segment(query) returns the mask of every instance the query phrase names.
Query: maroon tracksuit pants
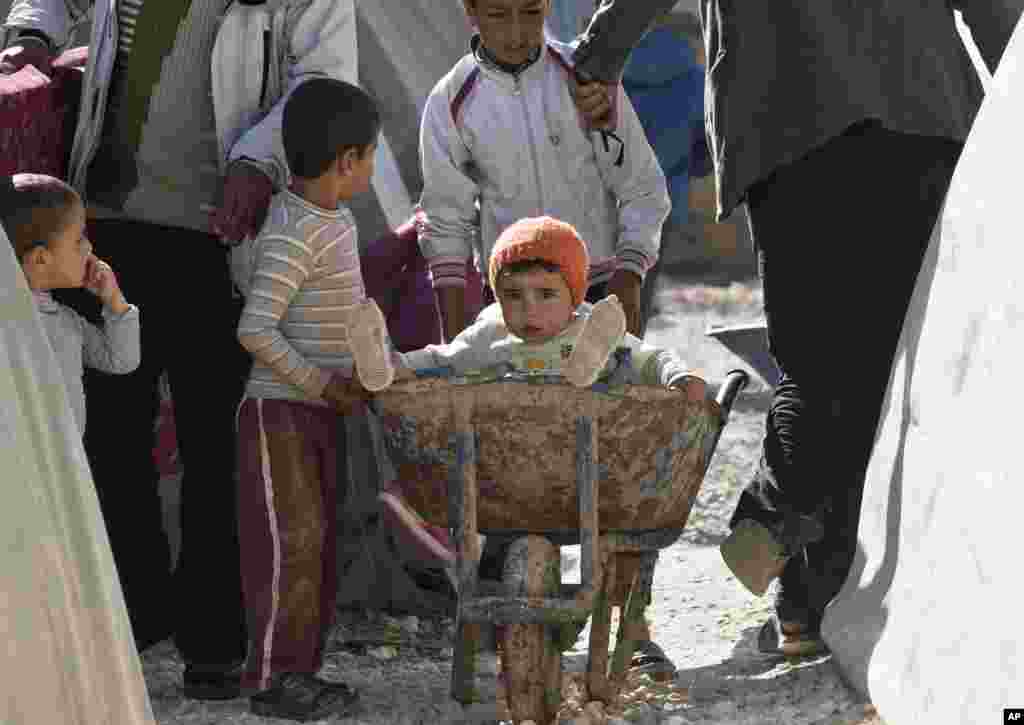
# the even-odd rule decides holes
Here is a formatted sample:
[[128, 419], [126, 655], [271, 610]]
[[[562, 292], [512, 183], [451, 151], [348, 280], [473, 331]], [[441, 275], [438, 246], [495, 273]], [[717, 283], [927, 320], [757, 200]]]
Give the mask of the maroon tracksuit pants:
[[273, 675], [285, 672], [317, 672], [321, 666], [325, 641], [331, 627], [337, 588], [335, 510], [337, 478], [346, 460], [344, 418], [331, 409], [292, 401], [246, 398], [240, 408], [238, 423], [238, 504], [242, 578], [249, 642], [242, 688], [250, 691], [267, 689]]

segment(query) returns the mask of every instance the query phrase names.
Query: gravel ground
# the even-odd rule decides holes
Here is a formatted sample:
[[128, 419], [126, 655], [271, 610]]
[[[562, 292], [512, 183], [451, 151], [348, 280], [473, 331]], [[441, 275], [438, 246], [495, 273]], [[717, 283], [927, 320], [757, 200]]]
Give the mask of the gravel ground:
[[[692, 512], [688, 529], [677, 543], [661, 553], [650, 616], [654, 637], [680, 669], [671, 687], [657, 687], [645, 677], [631, 681], [626, 701], [606, 718], [608, 725], [664, 723], [668, 725], [703, 724], [882, 725], [872, 708], [846, 686], [828, 657], [790, 661], [758, 655], [755, 645], [757, 630], [770, 610], [771, 597], [755, 598], [738, 585], [722, 564], [715, 545], [726, 535], [729, 515], [757, 460], [767, 398], [765, 385], [756, 380], [737, 403]], [[354, 685], [362, 694], [362, 711], [354, 717], [323, 722], [375, 725], [499, 721], [497, 666], [492, 655], [481, 657], [480, 691], [491, 701], [465, 709], [449, 700], [447, 693], [451, 659], [451, 621], [412, 618], [394, 619], [377, 612], [342, 612], [327, 657], [326, 673]], [[749, 322], [761, 317], [761, 294], [757, 283], [714, 287], [669, 280], [662, 285], [647, 339], [679, 350], [710, 382], [719, 381], [728, 370], [745, 365], [703, 334], [710, 324]], [[210, 705], [182, 698], [180, 688], [182, 665], [170, 643], [151, 648], [142, 658], [157, 721], [163, 725], [284, 723], [249, 715], [245, 699]], [[574, 674], [585, 668], [586, 629], [574, 649], [565, 654], [567, 716], [574, 701]], [[570, 546], [563, 551], [563, 568], [568, 581], [578, 576], [578, 549]]]

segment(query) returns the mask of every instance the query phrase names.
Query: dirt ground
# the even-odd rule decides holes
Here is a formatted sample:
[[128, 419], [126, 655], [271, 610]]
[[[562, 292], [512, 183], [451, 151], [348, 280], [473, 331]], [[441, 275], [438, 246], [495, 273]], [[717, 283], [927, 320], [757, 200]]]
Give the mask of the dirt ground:
[[[828, 656], [792, 661], [757, 654], [756, 632], [770, 610], [771, 597], [757, 598], [747, 593], [728, 574], [715, 548], [725, 535], [730, 512], [757, 459], [768, 397], [764, 384], [756, 380], [735, 405], [682, 539], [661, 553], [650, 616], [655, 639], [680, 668], [672, 687], [658, 688], [645, 678], [632, 681], [629, 700], [608, 723], [687, 724], [883, 725], [872, 707], [846, 686]], [[448, 699], [451, 656], [451, 621], [413, 618], [394, 619], [374, 612], [342, 612], [327, 657], [326, 675], [346, 680], [362, 693], [362, 710], [356, 717], [323, 721], [371, 725], [500, 721], [502, 712], [493, 701], [498, 693], [495, 658], [481, 656], [480, 692], [491, 701], [465, 709]], [[760, 288], [755, 281], [712, 286], [665, 277], [656, 299], [657, 314], [652, 320], [647, 339], [679, 350], [710, 382], [721, 380], [727, 371], [745, 365], [703, 334], [709, 325], [757, 320], [762, 313]], [[249, 715], [246, 700], [207, 705], [182, 698], [180, 688], [182, 665], [171, 645], [160, 645], [143, 655], [144, 666], [157, 721], [163, 725], [283, 723]], [[586, 629], [573, 649], [564, 655], [567, 701], [572, 703], [572, 674], [585, 668]], [[578, 578], [578, 550], [570, 546], [562, 552], [565, 579]]]

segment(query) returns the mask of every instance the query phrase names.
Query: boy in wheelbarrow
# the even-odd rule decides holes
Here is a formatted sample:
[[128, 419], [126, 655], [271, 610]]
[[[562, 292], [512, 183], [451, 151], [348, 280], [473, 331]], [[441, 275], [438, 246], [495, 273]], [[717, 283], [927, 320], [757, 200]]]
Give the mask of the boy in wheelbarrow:
[[[434, 345], [400, 355], [393, 377], [396, 381], [428, 373], [485, 378], [510, 373], [525, 375], [560, 375], [574, 385], [588, 388], [600, 379], [614, 383], [657, 385], [681, 390], [689, 399], [702, 400], [706, 395], [706, 386], [675, 353], [649, 345], [627, 332], [622, 306], [614, 294], [591, 305], [585, 299], [589, 255], [585, 244], [571, 224], [547, 217], [521, 219], [510, 226], [498, 237], [488, 264], [488, 282], [499, 300], [482, 311], [475, 322], [448, 344]], [[403, 500], [399, 491], [390, 489], [381, 496], [387, 510], [404, 530], [428, 532], [436, 541], [420, 536], [426, 546], [451, 569], [455, 559], [446, 532], [427, 525]], [[633, 665], [664, 679], [673, 677], [673, 667], [651, 641], [646, 621], [634, 638], [648, 645], [635, 656]], [[374, 336], [381, 366], [387, 365], [386, 330], [380, 329]], [[617, 592], [628, 591], [628, 582], [618, 582]]]

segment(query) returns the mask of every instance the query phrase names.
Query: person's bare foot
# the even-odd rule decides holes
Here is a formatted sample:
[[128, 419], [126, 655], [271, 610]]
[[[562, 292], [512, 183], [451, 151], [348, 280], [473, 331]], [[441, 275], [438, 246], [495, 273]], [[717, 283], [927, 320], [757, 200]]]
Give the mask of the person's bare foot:
[[352, 311], [349, 323], [349, 338], [358, 376], [363, 386], [371, 392], [377, 392], [390, 386], [394, 379], [395, 371], [387, 343], [387, 326], [381, 310], [373, 299], [366, 299]]
[[594, 384], [626, 332], [626, 320], [621, 304], [616, 295], [610, 295], [595, 304], [578, 337], [573, 346], [573, 350], [563, 369], [563, 375], [569, 382], [578, 387], [588, 387]]

